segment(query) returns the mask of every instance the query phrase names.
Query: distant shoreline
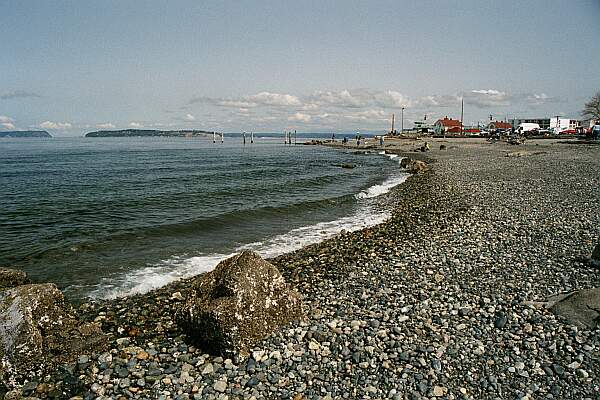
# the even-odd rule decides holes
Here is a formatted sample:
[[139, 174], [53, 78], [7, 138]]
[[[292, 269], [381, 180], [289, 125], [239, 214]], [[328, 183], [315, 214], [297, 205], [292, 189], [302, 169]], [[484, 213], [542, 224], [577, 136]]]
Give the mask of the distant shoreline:
[[52, 138], [52, 136], [46, 131], [0, 131], [0, 138]]
[[198, 130], [166, 130], [168, 131], [158, 130], [132, 129], [127, 129], [123, 130], [103, 130], [90, 132], [85, 134], [84, 137], [151, 137], [207, 137], [216, 133], [217, 132]]

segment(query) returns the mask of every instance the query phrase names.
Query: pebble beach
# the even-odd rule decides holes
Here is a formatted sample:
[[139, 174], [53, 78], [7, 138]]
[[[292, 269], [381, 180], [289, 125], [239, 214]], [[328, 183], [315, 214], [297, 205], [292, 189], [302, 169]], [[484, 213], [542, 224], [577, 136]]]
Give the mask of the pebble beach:
[[383, 150], [428, 161], [432, 171], [412, 176], [389, 194], [394, 216], [381, 225], [355, 232], [343, 232], [329, 240], [270, 260], [303, 298], [306, 318], [279, 329], [248, 352], [229, 358], [208, 354], [195, 347], [176, 326], [173, 316], [187, 294], [190, 280], [182, 280], [146, 294], [107, 301], [86, 302], [78, 306], [78, 313], [84, 320], [100, 322], [109, 339], [109, 349], [99, 354], [82, 354], [77, 361], [60, 367], [52, 377], [31, 379], [21, 377], [25, 383], [17, 393], [29, 398], [138, 399], [592, 399], [600, 398], [600, 330], [572, 324], [543, 307], [550, 296], [600, 286], [600, 271], [584, 262], [600, 239], [600, 146], [565, 144], [554, 141], [531, 141], [519, 146], [475, 140], [436, 139], [430, 142], [431, 152], [413, 153], [423, 141], [388, 141]]

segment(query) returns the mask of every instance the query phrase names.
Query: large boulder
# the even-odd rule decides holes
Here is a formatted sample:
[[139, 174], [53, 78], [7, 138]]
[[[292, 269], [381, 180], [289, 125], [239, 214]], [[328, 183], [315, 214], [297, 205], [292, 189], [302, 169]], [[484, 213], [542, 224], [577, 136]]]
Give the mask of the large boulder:
[[188, 337], [209, 352], [216, 354], [223, 354], [237, 352], [244, 352], [261, 339], [267, 336], [280, 326], [303, 317], [303, 313], [300, 295], [289, 288], [277, 268], [260, 257], [257, 253], [245, 251], [218, 264], [214, 270], [199, 277], [195, 280], [185, 302], [176, 314], [178, 325], [187, 333]]
[[66, 301], [62, 293], [54, 284], [27, 284], [8, 289], [0, 292], [0, 357], [1, 361], [0, 372], [4, 379], [9, 381], [21, 374], [37, 373], [41, 374], [51, 372], [58, 363], [72, 361], [80, 354], [88, 354], [103, 349], [106, 343], [106, 338], [97, 323], [82, 323], [76, 317], [72, 308]]
[[406, 157], [400, 161], [400, 166], [405, 169], [409, 172], [415, 174], [421, 174], [426, 172], [430, 170], [430, 166], [424, 161], [416, 160]]
[[0, 267], [0, 290], [2, 290], [10, 288], [28, 283], [27, 274], [23, 271], [6, 268]]
[[600, 288], [593, 288], [574, 292], [555, 302], [550, 308], [555, 314], [563, 316], [570, 322], [576, 324], [581, 324], [593, 329], [600, 326]]
[[600, 268], [600, 243], [596, 245], [593, 251], [591, 256], [590, 261], [593, 266], [598, 267]]

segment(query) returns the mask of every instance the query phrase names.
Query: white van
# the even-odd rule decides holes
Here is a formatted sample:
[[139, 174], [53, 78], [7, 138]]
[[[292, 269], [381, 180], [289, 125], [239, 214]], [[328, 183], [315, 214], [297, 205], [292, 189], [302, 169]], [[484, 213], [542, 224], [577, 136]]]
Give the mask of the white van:
[[534, 132], [539, 132], [541, 129], [539, 124], [535, 123], [522, 123], [518, 125], [517, 130], [518, 132], [523, 133]]

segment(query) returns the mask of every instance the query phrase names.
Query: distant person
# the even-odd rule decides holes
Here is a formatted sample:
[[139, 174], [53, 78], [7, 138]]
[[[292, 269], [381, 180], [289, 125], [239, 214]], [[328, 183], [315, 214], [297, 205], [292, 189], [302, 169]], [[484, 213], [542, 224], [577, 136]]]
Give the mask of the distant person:
[[331, 140], [335, 142], [335, 135], [333, 132]]
[[592, 130], [593, 137], [595, 141], [598, 141], [600, 137], [600, 120], [596, 120]]

